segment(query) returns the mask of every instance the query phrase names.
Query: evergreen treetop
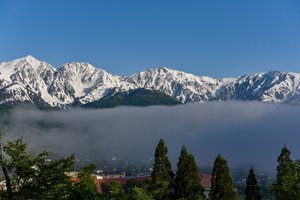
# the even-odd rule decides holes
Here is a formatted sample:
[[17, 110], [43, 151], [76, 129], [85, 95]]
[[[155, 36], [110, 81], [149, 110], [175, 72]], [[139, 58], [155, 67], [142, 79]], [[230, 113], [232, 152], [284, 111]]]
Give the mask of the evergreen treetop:
[[278, 164], [277, 169], [276, 181], [273, 185], [272, 189], [274, 193], [276, 200], [284, 200], [288, 199], [291, 200], [296, 199], [294, 200], [299, 199], [296, 188], [297, 184], [296, 165], [295, 163], [290, 157], [291, 154], [289, 150], [285, 145], [282, 149], [280, 154], [277, 160]]
[[151, 174], [152, 182], [150, 189], [152, 193], [154, 198], [158, 200], [162, 200], [169, 199], [171, 195], [171, 184], [174, 176], [172, 171], [171, 168], [171, 164], [169, 160], [167, 155], [168, 151], [167, 147], [166, 147], [163, 139], [160, 139], [160, 140], [155, 150], [155, 154], [154, 165], [153, 170]]
[[257, 183], [256, 177], [254, 171], [255, 170], [251, 167], [249, 171], [249, 173], [246, 182], [245, 195], [246, 193], [245, 200], [261, 200], [261, 197], [259, 193], [259, 187]]
[[212, 177], [211, 183], [212, 183], [210, 195], [211, 200], [235, 200], [237, 199], [237, 195], [234, 187], [232, 179], [230, 175], [230, 171], [226, 160], [219, 155], [218, 155], [214, 163]]
[[168, 150], [163, 139], [160, 139], [160, 140], [155, 150], [155, 155], [153, 171], [152, 170], [151, 177], [153, 182], [156, 183], [163, 181], [167, 181], [169, 182], [171, 181], [173, 177], [172, 176], [171, 164], [168, 157]]
[[174, 186], [175, 198], [178, 199], [182, 198], [187, 200], [202, 199], [205, 197], [204, 194], [204, 188], [201, 183], [199, 168], [197, 165], [193, 155], [188, 153], [185, 147], [186, 146], [183, 146], [180, 154], [179, 161], [177, 165], [177, 169], [176, 176], [174, 182]]

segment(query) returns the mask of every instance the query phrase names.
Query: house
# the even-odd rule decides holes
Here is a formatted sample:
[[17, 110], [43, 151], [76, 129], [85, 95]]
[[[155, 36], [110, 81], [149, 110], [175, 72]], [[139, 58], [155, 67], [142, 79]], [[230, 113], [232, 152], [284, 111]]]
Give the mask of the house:
[[210, 174], [202, 174], [200, 175], [201, 177], [201, 181], [203, 186], [205, 190], [204, 191], [205, 196], [209, 197], [208, 196], [211, 190], [211, 183], [212, 175]]

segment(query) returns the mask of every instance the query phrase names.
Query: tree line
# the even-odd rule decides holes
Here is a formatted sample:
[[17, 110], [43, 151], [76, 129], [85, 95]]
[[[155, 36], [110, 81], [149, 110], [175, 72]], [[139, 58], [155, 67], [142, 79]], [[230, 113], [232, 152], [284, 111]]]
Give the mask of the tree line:
[[205, 199], [220, 200], [237, 200], [238, 198], [232, 179], [230, 175], [230, 171], [226, 160], [220, 155], [217, 156], [214, 162], [212, 175], [210, 192], [207, 198], [204, 193], [205, 189], [201, 182], [200, 170], [192, 154], [188, 152], [185, 146], [182, 147], [177, 165], [177, 170], [174, 175], [172, 171], [170, 162], [167, 155], [168, 151], [163, 139], [161, 139], [158, 144], [155, 151], [154, 167], [151, 176], [154, 189], [151, 193], [154, 199], [160, 199], [158, 200], [168, 199], [191, 200], [201, 200]]
[[[0, 199], [17, 200], [50, 200], [54, 199], [59, 200], [134, 200], [208, 200], [235, 200], [239, 199], [238, 195], [231, 176], [227, 161], [219, 154], [215, 159], [212, 171], [211, 187], [208, 195], [205, 195], [205, 189], [201, 182], [200, 170], [193, 155], [183, 145], [181, 150], [177, 165], [177, 171], [173, 173], [171, 163], [168, 157], [168, 150], [163, 139], [161, 139], [155, 149], [153, 170], [151, 174], [151, 178], [143, 182], [134, 180], [130, 180], [124, 185], [114, 180], [108, 185], [101, 183], [102, 193], [98, 193], [95, 183], [91, 176], [95, 168], [95, 165], [87, 165], [78, 175], [79, 181], [73, 183], [67, 173], [71, 170], [75, 160], [74, 154], [64, 158], [53, 160], [48, 160], [50, 153], [45, 151], [40, 153], [36, 156], [32, 156], [27, 153], [27, 145], [21, 138], [15, 140], [9, 141], [1, 147], [0, 163], [6, 185], [6, 190], [0, 191]], [[272, 186], [271, 190], [276, 200], [300, 200], [300, 160], [291, 160], [289, 149], [285, 146], [278, 157], [278, 162], [276, 180]], [[245, 195], [244, 200], [261, 200], [260, 189], [255, 174], [254, 169], [250, 167], [248, 176], [246, 180]]]
[[[201, 183], [200, 171], [192, 154], [188, 152], [183, 145], [177, 165], [177, 170], [175, 176], [172, 173], [167, 155], [167, 148], [162, 138], [156, 148], [154, 168], [151, 175], [153, 184], [167, 186], [168, 190], [161, 186], [156, 193], [152, 193], [154, 199], [170, 199], [191, 200], [196, 199], [200, 200], [204, 199], [217, 200], [234, 200], [239, 199], [237, 192], [234, 186], [233, 181], [230, 175], [230, 170], [226, 160], [220, 155], [217, 156], [214, 162], [212, 173], [211, 186], [208, 197], [204, 195], [204, 189]], [[300, 159], [296, 160], [291, 160], [291, 153], [285, 145], [277, 159], [278, 164], [277, 169], [276, 180], [271, 186], [270, 190], [273, 195], [275, 200], [300, 200]], [[261, 200], [260, 190], [253, 167], [250, 167], [246, 181], [244, 200]]]

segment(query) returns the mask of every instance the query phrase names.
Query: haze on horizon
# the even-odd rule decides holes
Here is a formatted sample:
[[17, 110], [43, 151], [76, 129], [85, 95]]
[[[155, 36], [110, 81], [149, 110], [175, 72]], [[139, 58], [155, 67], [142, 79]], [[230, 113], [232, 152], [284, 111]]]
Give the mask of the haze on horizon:
[[242, 166], [247, 169], [252, 165], [262, 172], [275, 173], [276, 161], [281, 149], [286, 144], [291, 151], [293, 159], [299, 159], [299, 122], [300, 108], [281, 104], [270, 104], [255, 102], [242, 102], [233, 101], [229, 102], [216, 102], [188, 104], [177, 106], [153, 106], [141, 108], [137, 107], [121, 107], [110, 109], [82, 110], [78, 109], [55, 111], [44, 111], [33, 109], [24, 109], [20, 108], [13, 110], [10, 116], [1, 116], [1, 129], [4, 133], [4, 139], [15, 139], [22, 136], [34, 154], [46, 149], [56, 154], [65, 155], [74, 153], [79, 157], [100, 160], [118, 157], [141, 160], [153, 157], [155, 147], [160, 138], [164, 138], [169, 149], [169, 155], [175, 170], [181, 146], [185, 145], [189, 151], [193, 153], [200, 167], [207, 166], [212, 166], [215, 157], [219, 154], [223, 155], [228, 161], [230, 166], [234, 168]]
[[114, 74], [127, 75], [150, 68], [164, 66], [199, 75], [206, 75], [212, 77], [233, 77], [252, 72], [259, 72], [272, 70], [300, 72], [299, 68], [300, 60], [300, 2], [293, 0], [281, 1], [277, 0], [269, 1], [241, 1], [237, 0], [221, 1], [191, 1], [187, 2], [179, 1], [140, 1], [136, 0], [124, 1], [90, 1], [68, 0], [64, 1], [54, 0], [37, 1], [30, 0], [26, 1], [0, 1], [0, 62], [16, 59], [28, 55], [32, 55], [57, 67], [67, 62], [74, 61], [86, 61], [107, 71]]

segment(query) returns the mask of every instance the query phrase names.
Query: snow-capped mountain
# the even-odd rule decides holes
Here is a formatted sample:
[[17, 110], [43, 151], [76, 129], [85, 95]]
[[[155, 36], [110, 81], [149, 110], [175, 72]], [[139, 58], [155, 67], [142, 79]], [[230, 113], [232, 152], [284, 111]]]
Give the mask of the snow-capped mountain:
[[94, 67], [88, 63], [79, 63], [71, 62], [73, 63], [68, 63], [62, 66], [62, 68], [58, 69], [53, 82], [49, 88], [49, 93], [54, 96], [58, 98], [63, 102], [69, 104], [76, 100], [80, 101], [81, 103], [85, 103], [97, 100], [106, 95], [107, 91], [113, 88], [117, 88], [121, 90], [127, 90], [135, 88], [132, 85], [125, 81], [123, 77], [112, 75], [101, 69]]
[[110, 89], [117, 88], [120, 90], [127, 90], [132, 89], [135, 87], [124, 80], [124, 77], [116, 76], [112, 75], [101, 69], [95, 67], [87, 63], [67, 63], [57, 70], [49, 64], [38, 60], [30, 55], [16, 60], [5, 63], [0, 63], [0, 103], [11, 103], [30, 102], [35, 104], [39, 103], [41, 106], [60, 107], [64, 107], [71, 104], [75, 101], [83, 103], [97, 100], [106, 95], [106, 94]]
[[275, 103], [289, 103], [296, 104], [300, 103], [300, 74], [294, 73], [272, 72], [249, 74], [236, 78], [228, 78], [218, 79], [202, 76], [197, 76], [172, 69], [163, 67], [155, 69], [151, 69], [126, 77], [109, 74], [109, 73], [88, 63], [76, 62], [67, 63], [60, 68], [56, 69], [46, 62], [40, 61], [31, 56], [22, 58], [7, 62], [0, 63], [0, 104], [32, 103], [42, 107], [65, 107], [74, 104], [83, 104], [95, 101], [114, 92], [121, 91], [126, 91], [139, 88], [146, 88], [160, 91], [179, 100], [184, 103], [193, 102], [219, 101], [238, 100], [253, 101], [251, 100]]
[[158, 90], [177, 99], [178, 99], [184, 103], [188, 102], [203, 101], [209, 101], [219, 87], [220, 83], [217, 79], [206, 77], [200, 77], [187, 73], [163, 67], [164, 68], [153, 69], [147, 70], [131, 76], [126, 80], [135, 85], [139, 88], [151, 88], [155, 90]]

